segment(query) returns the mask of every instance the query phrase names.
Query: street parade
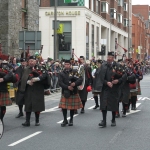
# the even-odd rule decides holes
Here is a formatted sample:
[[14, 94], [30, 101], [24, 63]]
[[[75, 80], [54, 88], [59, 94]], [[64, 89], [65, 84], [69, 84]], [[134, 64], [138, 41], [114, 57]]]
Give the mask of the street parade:
[[0, 0], [0, 150], [150, 150], [150, 71], [150, 0], [46, 0]]
[[[94, 57], [90, 60], [85, 60], [84, 56], [80, 56], [77, 60], [73, 57], [68, 60], [55, 61], [49, 57], [46, 61], [43, 61], [41, 56], [37, 53], [31, 56], [26, 52], [26, 58], [21, 58], [17, 61], [15, 57], [10, 60], [5, 60], [2, 58], [0, 58], [0, 64], [1, 66], [0, 71], [1, 97], [0, 101], [1, 117], [2, 123], [3, 121], [5, 125], [5, 119], [4, 117], [7, 112], [6, 107], [12, 105], [13, 100], [18, 106], [18, 114], [15, 118], [19, 118], [25, 115], [25, 122], [21, 125], [29, 128], [30, 124], [30, 120], [31, 112], [35, 112], [35, 126], [39, 126], [40, 124], [39, 118], [42, 111], [45, 111], [44, 95], [50, 95], [52, 92], [57, 91], [57, 88], [61, 88], [61, 97], [60, 102], [58, 107], [62, 109], [62, 113], [64, 119], [61, 125], [63, 127], [68, 126], [73, 126], [73, 118], [74, 114], [79, 113], [78, 111], [79, 109], [81, 114], [85, 113], [85, 105], [87, 101], [88, 92], [92, 92], [95, 103], [95, 107], [92, 109], [99, 109], [102, 114], [102, 120], [98, 126], [103, 128], [107, 126], [107, 111], [111, 111], [112, 115], [111, 126], [116, 126], [116, 118], [121, 117], [126, 117], [126, 113], [132, 110], [136, 110], [137, 95], [141, 95], [140, 82], [143, 78], [143, 74], [149, 73], [149, 61], [141, 62], [138, 60], [132, 60], [132, 58], [126, 59], [128, 58], [123, 57], [117, 61], [115, 61], [115, 53], [111, 51], [108, 54], [107, 60], [95, 60]], [[8, 83], [13, 83], [13, 87], [18, 89], [15, 93], [15, 97], [11, 99], [9, 94]], [[70, 119], [68, 125], [67, 114], [67, 110], [70, 110]], [[119, 103], [122, 103], [122, 114], [119, 110]]]

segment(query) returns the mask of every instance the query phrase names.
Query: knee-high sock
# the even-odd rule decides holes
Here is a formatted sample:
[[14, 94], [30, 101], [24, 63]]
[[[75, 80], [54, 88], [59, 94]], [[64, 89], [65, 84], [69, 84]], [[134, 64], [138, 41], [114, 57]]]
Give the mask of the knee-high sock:
[[22, 111], [23, 108], [23, 105], [18, 105], [20, 113], [23, 113], [23, 109]]
[[136, 106], [136, 104], [137, 96], [132, 96], [131, 99], [132, 101], [132, 105], [135, 106]]
[[94, 96], [94, 98], [96, 106], [100, 105], [98, 103], [98, 96]]
[[128, 109], [128, 104], [122, 103], [123, 105], [123, 114], [126, 114], [126, 110]]
[[67, 109], [62, 109], [64, 120], [67, 120]]
[[116, 113], [115, 111], [112, 111], [112, 121], [115, 121], [115, 117]]
[[6, 112], [6, 106], [1, 106], [0, 109], [1, 109], [0, 112], [0, 117], [2, 121]]
[[86, 101], [81, 100], [82, 102], [83, 108], [81, 109], [84, 109]]
[[70, 119], [73, 120], [74, 112], [74, 110], [70, 110]]
[[39, 120], [40, 112], [35, 112], [35, 119], [36, 123], [39, 123]]
[[30, 120], [31, 112], [26, 112], [26, 122], [30, 122]]
[[107, 110], [102, 110], [103, 120], [105, 122], [106, 122]]

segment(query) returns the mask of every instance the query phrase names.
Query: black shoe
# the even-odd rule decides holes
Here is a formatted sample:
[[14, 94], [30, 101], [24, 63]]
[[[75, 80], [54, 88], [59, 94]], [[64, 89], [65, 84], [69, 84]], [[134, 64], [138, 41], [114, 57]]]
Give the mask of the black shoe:
[[22, 126], [28, 127], [29, 125], [30, 127], [30, 122], [25, 121], [27, 122], [23, 123], [22, 122]]
[[131, 113], [130, 112], [129, 108], [128, 110], [126, 110], [127, 113]]
[[111, 127], [116, 126], [116, 121], [111, 121], [111, 126], [113, 126]]
[[100, 105], [96, 105], [93, 109], [97, 109], [99, 106]]
[[105, 122], [102, 120], [98, 125], [100, 126], [98, 127], [105, 128], [106, 126], [106, 122]]
[[81, 112], [82, 114], [85, 113], [84, 109], [82, 107]]
[[73, 126], [73, 119], [70, 119], [68, 126]]
[[68, 123], [68, 121], [66, 120], [64, 120], [61, 125], [61, 127], [65, 127]]
[[122, 117], [126, 117], [126, 114], [124, 113], [123, 112]]
[[24, 116], [23, 113], [19, 113], [16, 117], [16, 118], [20, 118], [20, 117]]
[[35, 126], [40, 126], [40, 124], [41, 123], [37, 122], [36, 121]]
[[134, 110], [134, 106], [132, 104], [131, 110]]
[[120, 114], [118, 112], [115, 116], [115, 118], [119, 118], [120, 116]]

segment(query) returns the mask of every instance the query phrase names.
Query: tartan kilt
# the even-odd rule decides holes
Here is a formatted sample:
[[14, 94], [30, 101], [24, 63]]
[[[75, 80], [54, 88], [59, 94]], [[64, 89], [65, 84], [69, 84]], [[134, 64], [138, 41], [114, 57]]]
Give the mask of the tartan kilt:
[[8, 106], [12, 105], [12, 102], [9, 96], [9, 93], [7, 92], [0, 92], [0, 106]]
[[60, 108], [70, 110], [75, 110], [79, 109], [83, 107], [82, 104], [81, 100], [78, 94], [74, 94], [76, 95], [71, 95], [69, 98], [65, 98], [64, 95], [62, 95], [60, 100], [59, 107]]

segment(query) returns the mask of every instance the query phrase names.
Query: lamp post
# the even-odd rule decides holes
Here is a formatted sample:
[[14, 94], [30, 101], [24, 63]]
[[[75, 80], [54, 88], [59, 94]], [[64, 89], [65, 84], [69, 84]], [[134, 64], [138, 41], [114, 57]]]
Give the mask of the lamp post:
[[57, 60], [57, 53], [58, 55], [57, 48], [57, 8], [58, 2], [57, 4], [58, 0], [55, 0], [54, 14], [54, 60]]

